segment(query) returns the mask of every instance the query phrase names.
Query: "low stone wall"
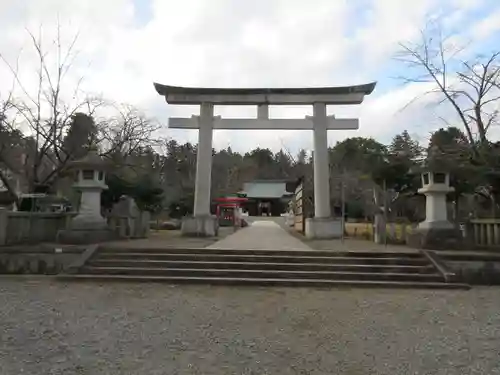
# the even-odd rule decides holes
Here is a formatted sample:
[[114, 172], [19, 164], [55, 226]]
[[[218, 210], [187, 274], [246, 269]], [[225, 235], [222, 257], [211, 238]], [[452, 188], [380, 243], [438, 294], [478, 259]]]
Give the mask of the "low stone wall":
[[55, 213], [33, 212], [18, 212], [8, 211], [4, 209], [0, 209], [0, 246], [20, 244], [32, 244], [44, 242], [55, 242], [58, 231], [66, 228], [71, 219], [77, 213]]
[[446, 261], [448, 268], [455, 273], [459, 281], [474, 285], [500, 285], [500, 261]]
[[[386, 223], [386, 229], [387, 241], [391, 244], [405, 244], [408, 236], [414, 231], [416, 224], [394, 223]], [[374, 240], [374, 224], [369, 222], [362, 223], [346, 222], [345, 227], [346, 235], [353, 238], [359, 238], [369, 240]]]
[[465, 229], [466, 237], [469, 243], [473, 245], [475, 248], [488, 249], [493, 249], [495, 248], [500, 250], [500, 219], [474, 219], [465, 225]]
[[0, 248], [0, 274], [37, 274], [54, 275], [69, 267], [73, 263], [80, 258], [85, 248], [81, 247], [68, 247], [62, 248], [47, 246], [38, 246], [34, 247], [8, 247]]
[[[475, 219], [460, 227], [460, 232], [453, 233], [451, 242], [446, 243], [442, 241], [441, 249], [468, 250], [498, 250], [500, 253], [500, 219]], [[390, 244], [401, 244], [416, 248], [422, 248], [420, 235], [416, 229], [417, 224], [392, 223], [387, 223], [386, 228], [387, 242]], [[370, 240], [374, 240], [374, 227], [373, 223], [360, 223], [346, 222], [346, 235], [350, 237]]]
[[[78, 214], [76, 212], [64, 213], [24, 212], [17, 212], [0, 209], [0, 246], [7, 246], [21, 244], [53, 243], [57, 241], [57, 233], [61, 230], [67, 229], [72, 218]], [[110, 228], [122, 238], [145, 238], [149, 236], [150, 220], [150, 212], [142, 212], [136, 217], [111, 217], [107, 218]]]

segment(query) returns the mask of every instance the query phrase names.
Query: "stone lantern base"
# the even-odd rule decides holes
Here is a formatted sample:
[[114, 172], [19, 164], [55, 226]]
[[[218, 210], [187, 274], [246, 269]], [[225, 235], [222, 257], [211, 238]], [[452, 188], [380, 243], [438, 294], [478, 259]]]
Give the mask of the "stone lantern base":
[[408, 235], [407, 243], [410, 247], [433, 250], [450, 250], [461, 249], [464, 244], [464, 239], [461, 231], [458, 229], [451, 223], [447, 221], [435, 222], [429, 223], [425, 222], [421, 223], [415, 231]]
[[218, 220], [216, 216], [210, 215], [206, 215], [204, 216], [190, 216], [182, 218], [181, 232], [183, 236], [190, 237], [216, 237], [218, 234]]
[[99, 218], [99, 220], [92, 221], [85, 217], [79, 215], [73, 219], [68, 229], [60, 230], [57, 235], [57, 242], [64, 244], [90, 244], [110, 241], [119, 239], [118, 234], [110, 229], [103, 218]]
[[342, 233], [343, 229], [342, 220], [337, 219], [333, 218], [307, 218], [305, 221], [305, 234], [306, 238], [311, 239], [337, 239], [342, 237]]

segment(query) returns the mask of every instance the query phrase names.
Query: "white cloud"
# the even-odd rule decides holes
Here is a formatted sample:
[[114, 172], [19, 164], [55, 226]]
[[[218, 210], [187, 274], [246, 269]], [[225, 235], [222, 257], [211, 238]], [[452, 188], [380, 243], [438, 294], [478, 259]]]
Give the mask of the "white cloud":
[[478, 22], [472, 27], [471, 32], [472, 36], [476, 39], [484, 38], [490, 35], [495, 32], [500, 30], [500, 8], [493, 12], [483, 19]]
[[[89, 92], [101, 92], [110, 99], [136, 104], [165, 122], [169, 115], [188, 116], [197, 112], [196, 108], [169, 106], [154, 91], [152, 82], [189, 86], [289, 86], [322, 86], [355, 84], [375, 80], [382, 81], [392, 74], [384, 69], [400, 41], [413, 38], [422, 27], [429, 12], [436, 12], [443, 2], [439, 0], [424, 0], [411, 2], [396, 0], [315, 0], [313, 4], [300, 0], [262, 0], [246, 1], [224, 0], [150, 0], [152, 18], [147, 22], [136, 23], [133, 0], [44, 0], [24, 0], [16, 2], [0, 0], [0, 22], [1, 31], [0, 50], [13, 60], [22, 46], [26, 50], [27, 38], [22, 29], [26, 26], [36, 30], [43, 23], [46, 40], [50, 40], [55, 29], [49, 27], [59, 15], [66, 38], [80, 29], [79, 48], [81, 52], [77, 67], [68, 82], [75, 82], [81, 74], [86, 76], [82, 87]], [[360, 132], [330, 132], [329, 143], [354, 134], [386, 138], [403, 128], [423, 125], [415, 117], [425, 119], [423, 107], [400, 114], [401, 104], [421, 89], [414, 87], [378, 89], [359, 107], [329, 109], [338, 116], [361, 116]], [[311, 146], [312, 135], [307, 132], [270, 132], [216, 131], [213, 145], [243, 150], [257, 146], [279, 149], [284, 143], [293, 150]], [[474, 0], [447, 0], [455, 11], [450, 14], [450, 23], [464, 22], [467, 12], [482, 4]], [[283, 117], [302, 117], [310, 113], [310, 108], [272, 108], [272, 115]], [[500, 25], [492, 15], [477, 25], [477, 35], [488, 35]], [[250, 116], [255, 110], [236, 108], [217, 108], [216, 113], [226, 116]], [[196, 132], [168, 129], [165, 133], [183, 140], [196, 141]], [[33, 73], [34, 58], [25, 51], [22, 69], [23, 76]], [[7, 72], [0, 70], [0, 78], [3, 82]]]
[[378, 64], [383, 60], [392, 55], [398, 47], [398, 42], [408, 40], [415, 37], [429, 12], [436, 3], [434, 0], [424, 0], [411, 2], [394, 0], [381, 0], [372, 2], [373, 8], [369, 10], [368, 23], [365, 27], [358, 29], [355, 35], [355, 39], [359, 46], [359, 51], [362, 53], [367, 64]]

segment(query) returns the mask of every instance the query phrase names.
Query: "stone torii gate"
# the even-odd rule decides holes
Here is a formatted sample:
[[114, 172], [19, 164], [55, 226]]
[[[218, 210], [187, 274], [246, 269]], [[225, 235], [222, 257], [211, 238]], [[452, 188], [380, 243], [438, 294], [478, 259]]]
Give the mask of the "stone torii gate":
[[[327, 105], [353, 105], [362, 103], [365, 96], [371, 94], [377, 83], [343, 87], [301, 88], [196, 88], [171, 86], [154, 83], [155, 88], [159, 95], [164, 96], [167, 103], [176, 105], [200, 105], [200, 115], [189, 118], [169, 118], [169, 127], [181, 129], [199, 129], [199, 135], [195, 189], [194, 216], [183, 219], [182, 234], [196, 236], [217, 236], [217, 227], [216, 218], [210, 214], [212, 151], [212, 138], [214, 129], [248, 129], [313, 130], [314, 150], [314, 218], [306, 219], [306, 236], [310, 238], [335, 238], [341, 236], [343, 228], [340, 220], [336, 220], [331, 216], [329, 177], [329, 165], [327, 135], [327, 130], [353, 130], [359, 128], [359, 119], [338, 119], [333, 116], [327, 116]], [[269, 119], [269, 105], [313, 105], [313, 116], [308, 116], [304, 119]], [[252, 105], [257, 107], [257, 118], [223, 119], [219, 116], [214, 117], [214, 105]]]

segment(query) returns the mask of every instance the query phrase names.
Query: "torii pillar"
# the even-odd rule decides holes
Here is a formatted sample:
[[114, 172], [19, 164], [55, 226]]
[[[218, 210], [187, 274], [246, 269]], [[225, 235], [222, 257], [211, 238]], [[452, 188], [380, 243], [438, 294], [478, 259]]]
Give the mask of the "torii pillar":
[[195, 217], [203, 217], [210, 216], [211, 177], [212, 161], [213, 114], [213, 103], [202, 103], [200, 107], [199, 128], [199, 135], [197, 155], [197, 161], [195, 187], [194, 208], [193, 212]]
[[[218, 228], [217, 220], [210, 212], [210, 196], [212, 160], [212, 135], [214, 129], [246, 129], [313, 130], [314, 148], [314, 218], [306, 219], [306, 236], [310, 238], [339, 238], [342, 234], [342, 220], [332, 217], [330, 206], [329, 167], [327, 130], [354, 130], [359, 128], [359, 119], [337, 119], [333, 116], [327, 116], [327, 105], [338, 105], [361, 104], [365, 95], [369, 95], [374, 90], [376, 83], [343, 87], [301, 88], [256, 88], [248, 89], [226, 88], [193, 88], [170, 86], [154, 83], [155, 89], [170, 104], [200, 105], [200, 115], [189, 118], [169, 118], [169, 128], [199, 129], [199, 135], [195, 192], [194, 215], [183, 219], [182, 229], [183, 235], [196, 236], [216, 236]], [[269, 119], [269, 105], [313, 105], [313, 116], [302, 119]], [[223, 119], [213, 116], [215, 105], [252, 105], [257, 107], [257, 118]]]
[[342, 220], [335, 220], [331, 214], [329, 176], [329, 163], [327, 133], [328, 127], [328, 120], [326, 112], [326, 105], [323, 103], [313, 103], [313, 138], [314, 154], [313, 158], [314, 174], [314, 218], [307, 218], [305, 224], [305, 235], [309, 238], [338, 238], [342, 236]]

